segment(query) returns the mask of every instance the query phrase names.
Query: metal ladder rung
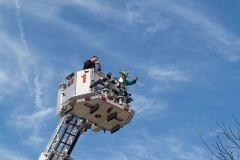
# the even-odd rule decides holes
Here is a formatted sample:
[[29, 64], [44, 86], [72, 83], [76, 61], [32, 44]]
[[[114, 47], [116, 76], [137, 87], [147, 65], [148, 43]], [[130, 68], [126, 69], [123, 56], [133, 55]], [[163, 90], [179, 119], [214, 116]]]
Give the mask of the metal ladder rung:
[[70, 146], [72, 145], [65, 142], [60, 142], [63, 144], [69, 146]]
[[75, 137], [75, 135], [71, 133], [67, 132], [66, 133], [68, 134]]

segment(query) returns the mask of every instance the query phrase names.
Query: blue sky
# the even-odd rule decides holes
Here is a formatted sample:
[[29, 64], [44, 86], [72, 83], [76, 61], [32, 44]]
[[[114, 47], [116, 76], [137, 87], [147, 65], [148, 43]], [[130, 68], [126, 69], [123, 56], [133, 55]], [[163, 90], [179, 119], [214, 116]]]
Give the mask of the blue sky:
[[46, 1], [14, 0], [0, 0], [0, 122], [0, 159], [9, 160], [30, 160], [37, 159], [46, 146], [59, 121], [59, 117], [55, 116], [58, 85], [68, 74], [82, 69], [84, 60], [88, 59], [93, 55], [98, 56], [104, 73], [112, 72], [114, 76], [119, 76], [119, 71], [126, 69], [130, 71], [129, 80], [139, 76], [139, 81], [134, 85], [129, 87], [133, 99], [132, 106], [136, 113], [131, 123], [114, 134], [89, 131], [81, 136], [72, 154], [75, 159], [83, 159], [96, 160], [100, 159], [111, 160], [197, 160], [210, 159], [211, 154], [200, 140], [196, 128], [201, 132], [206, 142], [213, 143], [215, 138], [213, 133], [209, 129], [218, 129], [213, 119], [219, 121], [223, 120], [227, 126], [235, 126], [232, 115], [239, 119], [240, 113], [240, 78], [239, 73], [240, 63], [240, 29], [239, 16], [240, 1], [234, 0], [229, 1], [189, 0], [124, 0], [120, 1], [74, 0], [63, 1], [59, 0]]

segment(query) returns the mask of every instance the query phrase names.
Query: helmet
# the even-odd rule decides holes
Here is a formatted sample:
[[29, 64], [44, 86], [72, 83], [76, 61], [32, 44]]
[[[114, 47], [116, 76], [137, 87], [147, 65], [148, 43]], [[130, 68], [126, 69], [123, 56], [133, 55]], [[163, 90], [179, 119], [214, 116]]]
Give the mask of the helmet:
[[123, 74], [126, 76], [128, 76], [129, 72], [130, 71], [124, 70], [118, 73]]

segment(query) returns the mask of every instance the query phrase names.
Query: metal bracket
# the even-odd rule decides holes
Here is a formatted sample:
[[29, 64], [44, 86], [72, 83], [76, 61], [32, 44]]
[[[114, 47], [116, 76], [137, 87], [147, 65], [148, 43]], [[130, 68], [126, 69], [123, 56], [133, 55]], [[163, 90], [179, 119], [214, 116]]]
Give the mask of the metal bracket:
[[74, 160], [72, 157], [66, 154], [63, 154], [58, 152], [54, 150], [53, 149], [52, 153], [63, 158], [65, 160]]

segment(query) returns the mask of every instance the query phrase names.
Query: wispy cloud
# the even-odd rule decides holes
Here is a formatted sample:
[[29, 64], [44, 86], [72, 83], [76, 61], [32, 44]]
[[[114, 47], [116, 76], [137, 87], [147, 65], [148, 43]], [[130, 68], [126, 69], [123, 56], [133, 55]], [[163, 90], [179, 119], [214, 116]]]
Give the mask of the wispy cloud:
[[42, 110], [37, 111], [32, 113], [33, 114], [19, 112], [20, 110], [24, 110], [25, 112], [25, 109], [18, 108], [14, 113], [10, 116], [7, 124], [12, 128], [14, 128], [14, 130], [18, 130], [18, 131], [20, 134], [25, 131], [26, 132], [27, 130], [29, 134], [25, 134], [25, 135], [24, 139], [21, 140], [23, 143], [32, 146], [40, 146], [38, 145], [42, 142], [45, 142], [41, 135], [44, 133], [40, 132], [43, 130], [44, 122], [50, 117], [52, 117], [49, 115], [53, 115], [53, 108], [50, 108]]
[[[168, 155], [170, 159], [175, 159], [170, 155], [175, 155], [174, 157], [178, 159], [185, 160], [190, 159], [199, 160], [206, 159], [209, 157], [205, 156], [207, 154], [203, 154], [207, 151], [206, 150], [192, 144], [190, 144], [182, 140], [182, 139], [175, 136], [167, 136], [165, 140], [164, 141], [164, 146], [170, 151], [167, 151]], [[171, 157], [173, 158], [170, 158]]]
[[134, 96], [134, 100], [131, 104], [133, 109], [137, 111], [137, 113], [142, 115], [143, 116], [148, 116], [150, 115], [166, 109], [168, 107], [167, 102], [163, 101], [165, 100], [158, 99], [157, 101], [151, 98], [140, 95], [135, 93]]
[[12, 3], [10, 1], [6, 0], [1, 0], [0, 3], [1, 4]]
[[[95, 14], [99, 16], [104, 17], [104, 19], [111, 19], [112, 21], [121, 22], [122, 25], [133, 25], [136, 27], [142, 26], [142, 24], [145, 29], [144, 25], [148, 24], [148, 26], [152, 26], [146, 29], [146, 32], [153, 33], [157, 31], [158, 30], [162, 30], [168, 28], [169, 24], [169, 20], [159, 20], [159, 16], [154, 17], [156, 16], [150, 11], [153, 9], [157, 9], [155, 8], [151, 8], [152, 6], [147, 3], [143, 1], [137, 1], [139, 2], [133, 1], [127, 2], [126, 4], [121, 7], [117, 7], [118, 4], [110, 3], [107, 2], [101, 3], [99, 1], [93, 0], [88, 1], [76, 0], [72, 0], [75, 4], [82, 7], [87, 11], [93, 14]], [[116, 26], [114, 26], [120, 30], [123, 30]], [[124, 31], [128, 32], [128, 29]]]
[[[54, 23], [60, 26], [64, 25], [66, 29], [72, 30], [72, 33], [77, 33], [78, 37], [86, 40], [96, 47], [104, 49], [107, 42], [91, 33], [91, 32], [64, 19], [60, 13], [65, 11], [61, 7], [66, 4], [74, 6], [81, 7], [83, 12], [88, 12], [92, 14], [92, 17], [97, 17], [93, 15], [101, 16], [101, 20], [108, 24], [108, 20], [114, 21], [122, 24], [122, 29], [125, 25], [125, 29], [120, 31], [129, 32], [128, 28], [130, 24], [136, 23], [135, 27], [140, 28], [145, 33], [156, 33], [157, 31], [169, 28], [169, 25], [174, 26], [178, 26], [182, 24], [183, 29], [189, 31], [184, 33], [187, 35], [191, 34], [191, 37], [202, 37], [198, 40], [204, 42], [207, 50], [226, 59], [231, 62], [235, 62], [240, 59], [240, 55], [238, 54], [240, 50], [239, 43], [240, 45], [240, 39], [225, 28], [219, 23], [214, 22], [210, 15], [212, 13], [206, 12], [197, 4], [193, 4], [189, 1], [183, 3], [178, 1], [158, 1], [152, 0], [150, 4], [143, 1], [126, 3], [121, 7], [117, 7], [117, 3], [100, 2], [95, 0], [86, 1], [80, 0], [72, 0], [68, 2], [54, 2], [43, 4], [45, 3], [35, 2], [39, 4], [37, 5], [34, 3], [23, 9], [26, 11], [38, 17], [41, 17], [42, 22], [46, 21]], [[21, 33], [21, 38], [24, 44], [25, 39], [22, 25], [20, 20], [18, 17], [18, 22]], [[161, 15], [161, 13], [179, 16], [181, 19], [168, 17], [167, 19]], [[19, 1], [15, 0], [16, 8], [20, 9]], [[119, 25], [114, 26], [115, 23], [110, 23], [111, 26], [117, 28]], [[153, 11], [161, 10], [161, 12], [153, 12]], [[198, 34], [201, 33], [201, 36]]]
[[[227, 59], [228, 61], [235, 62], [240, 60], [240, 54], [238, 54], [240, 51], [240, 38], [232, 34], [231, 31], [227, 30], [227, 28], [224, 28], [221, 24], [214, 21], [212, 16], [209, 15], [212, 13], [206, 11], [203, 7], [199, 7], [198, 4], [193, 5], [190, 1], [188, 5], [188, 3], [179, 4], [181, 3], [173, 3], [167, 7], [168, 10], [173, 13], [183, 18], [184, 21], [181, 23], [191, 23], [195, 25], [195, 27], [191, 25], [186, 25], [192, 27], [192, 29], [189, 29], [189, 33], [195, 35], [197, 36], [195, 37], [200, 37], [196, 31], [197, 30], [205, 35], [202, 36], [204, 43], [208, 43], [207, 48], [216, 54], [222, 57]], [[194, 28], [198, 26], [200, 28]]]
[[46, 142], [46, 140], [47, 139], [43, 138], [42, 134], [34, 132], [33, 133], [27, 136], [26, 139], [23, 139], [22, 142], [24, 144], [32, 147], [36, 147], [37, 150], [37, 146], [38, 147], [42, 146], [40, 145]]
[[71, 5], [75, 5], [76, 6], [81, 7], [86, 11], [92, 13], [93, 15], [97, 15], [103, 18], [104, 19], [110, 19], [114, 21], [119, 21], [124, 22], [129, 24], [133, 22], [142, 22], [142, 20], [143, 8], [141, 3], [134, 2], [130, 2], [123, 6], [125, 7], [122, 9], [118, 7], [118, 3], [110, 3], [106, 1], [102, 2], [94, 0], [85, 1], [83, 0], [71, 0], [69, 4]]
[[149, 68], [148, 70], [148, 74], [150, 77], [159, 81], [183, 81], [185, 82], [189, 80], [189, 75], [186, 73], [182, 71], [179, 71], [179, 69], [171, 67], [159, 68], [155, 67], [153, 68]]
[[[106, 157], [103, 153], [106, 151], [102, 151], [97, 145], [97, 148], [91, 148], [95, 150], [95, 154], [87, 153], [79, 150], [74, 150], [82, 155], [84, 159], [95, 159], [100, 156], [107, 160], [114, 159], [118, 160], [122, 159], [127, 160], [143, 160], [147, 159], [152, 160], [157, 160], [161, 159], [166, 160], [201, 160], [210, 158], [206, 155], [207, 150], [198, 146], [198, 145], [188, 141], [186, 139], [182, 138], [185, 133], [179, 131], [175, 134], [170, 134], [166, 135], [163, 131], [161, 135], [157, 135], [151, 132], [151, 133], [146, 129], [146, 125], [141, 125], [145, 128], [131, 130], [131, 133], [124, 133], [128, 135], [123, 137], [119, 136], [117, 149], [112, 147], [117, 142], [113, 141], [109, 141], [105, 147], [106, 150], [108, 150], [108, 154]], [[157, 132], [157, 127], [156, 125], [155, 129]], [[80, 153], [79, 152], [84, 152]]]
[[28, 156], [25, 154], [19, 153], [14, 150], [14, 151], [11, 149], [6, 149], [6, 147], [2, 146], [0, 146], [0, 159], [5, 160], [29, 160], [31, 159], [26, 157]]
[[28, 53], [28, 49], [26, 40], [25, 39], [25, 35], [22, 23], [20, 19], [20, 10], [21, 4], [20, 6], [19, 0], [15, 0], [14, 3], [15, 1], [16, 10], [16, 14], [17, 18], [18, 26], [20, 33], [20, 38], [25, 48], [27, 53]]
[[151, 91], [156, 92], [165, 92], [171, 90], [171, 85], [170, 85], [166, 83], [162, 84], [160, 84], [153, 86], [153, 88], [151, 90]]
[[117, 10], [112, 7], [111, 6], [111, 5], [106, 2], [102, 2], [94, 0], [85, 1], [83, 0], [71, 0], [71, 2], [69, 4], [75, 5], [82, 6], [84, 9], [96, 14], [100, 13], [100, 15], [105, 16], [111, 16], [108, 14], [114, 12], [114, 10]]
[[24, 109], [19, 108], [11, 116], [10, 115], [11, 119], [8, 124], [11, 126], [12, 126], [16, 127], [20, 129], [22, 128], [24, 129], [35, 128], [37, 131], [40, 125], [41, 125], [41, 121], [43, 121], [51, 112], [52, 114], [53, 109], [51, 108], [47, 108], [49, 109], [42, 110], [35, 112], [34, 113], [30, 115], [26, 114], [19, 114], [19, 111]]
[[29, 47], [25, 38], [24, 28], [21, 20], [20, 11], [21, 6], [19, 0], [15, 0], [14, 2], [16, 10], [15, 15], [16, 15], [17, 25], [20, 34], [19, 38], [1, 28], [0, 35], [0, 53], [1, 57], [0, 70], [0, 82], [1, 86], [0, 101], [8, 94], [12, 93], [13, 98], [16, 93], [18, 101], [16, 103], [12, 102], [13, 105], [11, 109], [10, 117], [8, 117], [7, 125], [11, 129], [17, 130], [19, 135], [25, 131], [29, 131], [22, 140], [23, 143], [30, 145], [34, 145], [38, 144], [44, 140], [41, 137], [42, 133], [41, 130], [44, 125], [44, 120], [50, 117], [49, 115], [54, 113], [52, 108], [47, 108], [45, 102], [43, 102], [44, 98], [46, 99], [46, 96], [42, 95], [44, 89], [49, 87], [51, 81], [46, 82], [47, 80], [52, 79], [52, 77], [48, 77], [41, 73], [50, 73], [52, 68], [44, 67], [40, 66], [44, 64], [39, 64], [40, 58], [37, 53], [41, 51], [34, 48], [35, 54], [28, 52]]
[[42, 105], [42, 98], [41, 100], [42, 90], [41, 92], [42, 85], [39, 83], [38, 78], [39, 77], [35, 77], [34, 81], [35, 87], [34, 86], [35, 90], [35, 101], [36, 107], [40, 109], [44, 109], [44, 107]]
[[154, 33], [159, 30], [163, 30], [169, 27], [169, 25], [170, 25], [168, 20], [160, 20], [156, 22], [155, 22], [154, 26], [149, 27], [146, 31], [146, 32], [150, 33]]
[[9, 79], [8, 75], [6, 73], [1, 70], [3, 69], [0, 69], [0, 84], [8, 81]]
[[12, 88], [21, 87], [23, 82], [24, 84], [28, 83], [28, 76], [30, 71], [31, 73], [29, 66], [28, 56], [24, 51], [25, 49], [21, 46], [23, 45], [19, 44], [17, 40], [4, 32], [4, 30], [0, 32], [0, 37], [1, 35], [0, 43], [1, 51], [0, 49], [1, 60], [2, 60], [0, 64], [1, 70], [0, 69], [1, 77], [0, 83], [8, 84], [8, 81], [6, 81], [11, 79], [11, 85], [0, 85], [2, 86], [1, 90], [7, 90], [5, 91], [9, 93], [9, 92], [13, 91]]
[[98, 36], [93, 32], [89, 30], [88, 29], [74, 23], [72, 23], [68, 20], [67, 20], [62, 17], [61, 16], [61, 12], [65, 11], [61, 9], [61, 5], [63, 5], [67, 3], [69, 3], [69, 5], [73, 5], [75, 4], [86, 7], [92, 11], [94, 12], [98, 10], [105, 10], [102, 8], [107, 8], [103, 6], [98, 6], [100, 5], [96, 3], [98, 2], [90, 1], [87, 2], [83, 1], [74, 1], [74, 3], [66, 2], [62, 3], [62, 2], [57, 3], [55, 2], [49, 4], [49, 3], [36, 2], [32, 4], [26, 4], [27, 6], [26, 7], [22, 9], [25, 13], [30, 14], [41, 22], [48, 22], [49, 25], [52, 25], [57, 28], [65, 28], [66, 31], [75, 38], [79, 39], [80, 40], [87, 45], [89, 45], [105, 50], [105, 44], [106, 46], [104, 39]]
[[134, 2], [128, 2], [126, 6], [127, 7], [127, 11], [126, 14], [129, 22], [132, 23], [145, 23], [144, 11], [144, 7], [142, 3]]
[[[4, 99], [2, 94], [10, 92], [17, 94], [18, 102], [12, 103], [8, 111], [13, 111], [8, 118], [8, 127], [18, 134], [25, 134], [24, 138], [20, 141], [26, 145], [38, 145], [44, 142], [44, 130], [46, 123], [45, 119], [50, 119], [54, 113], [55, 108], [45, 101], [55, 101], [56, 95], [47, 96], [52, 92], [56, 92], [56, 87], [50, 87], [51, 84], [45, 83], [56, 81], [53, 77], [66, 76], [71, 67], [60, 64], [56, 70], [46, 65], [45, 60], [50, 63], [48, 57], [41, 58], [42, 54], [41, 49], [32, 48], [30, 41], [27, 41], [27, 32], [24, 17], [26, 15], [36, 22], [45, 24], [47, 28], [60, 29], [66, 31], [68, 36], [72, 38], [76, 37], [77, 43], [92, 46], [111, 55], [105, 62], [115, 61], [120, 61], [123, 67], [123, 64], [130, 65], [136, 62], [142, 65], [141, 60], [131, 61], [132, 55], [122, 54], [122, 51], [117, 49], [110, 49], [116, 47], [112, 43], [117, 43], [117, 45], [128, 50], [136, 51], [136, 47], [140, 46], [139, 43], [121, 45], [117, 39], [109, 38], [109, 32], [101, 32], [101, 30], [88, 28], [91, 24], [78, 23], [79, 19], [75, 19], [77, 12], [82, 19], [81, 13], [86, 18], [90, 18], [88, 22], [97, 22], [103, 26], [112, 27], [111, 30], [119, 40], [122, 34], [129, 33], [129, 38], [137, 39], [136, 36], [132, 36], [132, 31], [140, 37], [143, 33], [153, 37], [158, 37], [159, 33], [168, 28], [170, 32], [174, 31], [183, 32], [176, 25], [180, 24], [185, 29], [189, 29], [187, 33], [183, 33], [188, 38], [197, 37], [198, 33], [192, 32], [195, 28], [197, 32], [204, 33], [202, 42], [208, 41], [203, 45], [211, 52], [215, 47], [219, 53], [213, 53], [233, 62], [238, 60], [239, 43], [238, 38], [230, 34], [228, 36], [229, 31], [219, 24], [212, 21], [207, 12], [201, 12], [201, 9], [192, 8], [194, 5], [186, 7], [187, 2], [183, 4], [177, 1], [171, 1], [165, 0], [156, 2], [157, 5], [145, 4], [154, 2], [151, 0], [147, 2], [141, 1], [127, 1], [118, 6], [116, 2], [91, 0], [87, 1], [81, 0], [59, 1], [32, 1], [26, 2], [18, 0], [14, 0], [15, 18], [19, 32], [16, 36], [9, 35], [11, 31], [6, 32], [1, 29], [0, 34], [0, 54], [3, 62], [0, 65], [0, 84], [1, 86], [0, 101]], [[134, 135], [128, 142], [117, 142], [118, 149], [111, 146], [116, 146], [116, 141], [113, 140], [106, 150], [111, 151], [107, 159], [122, 159], [126, 160], [153, 159], [167, 159], [171, 160], [176, 159], [193, 159], [195, 160], [206, 159], [204, 150], [194, 144], [181, 139], [179, 132], [173, 135], [166, 134], [168, 128], [163, 128], [163, 130], [149, 133], [152, 135], [141, 135], [142, 130], [138, 132], [139, 128], [147, 126], [140, 124], [137, 129], [131, 130]], [[136, 84], [136, 88], [144, 92], [133, 94], [134, 101], [132, 103], [132, 107], [137, 113], [135, 118], [139, 115], [145, 119], [155, 117], [162, 113], [165, 114], [168, 108], [168, 104], [165, 100], [158, 97], [151, 97], [145, 92], [149, 92], [149, 81], [153, 87], [152, 91], [159, 92], [163, 92], [171, 89], [173, 83], [189, 82], [195, 76], [180, 67], [162, 65], [155, 67], [144, 66], [148, 70], [144, 72], [144, 78], [140, 75], [140, 83]], [[0, 159], [19, 159], [27, 160], [22, 154], [7, 152], [0, 145]], [[59, 59], [70, 62], [76, 68], [81, 61], [82, 55], [71, 56], [71, 59]], [[150, 53], [139, 52], [137, 57], [145, 57], [150, 59]], [[73, 7], [72, 12], [64, 12], [66, 7]], [[159, 51], [159, 45], [155, 45], [152, 52]], [[88, 158], [84, 159], [98, 159], [89, 153]], [[57, 52], [47, 56], [53, 56], [60, 57]], [[73, 12], [74, 18], [65, 19]], [[11, 78], [11, 86], [7, 85]], [[120, 57], [113, 59], [116, 54]], [[7, 153], [10, 157], [3, 157]], [[151, 58], [152, 62], [158, 60]], [[120, 32], [116, 33], [116, 27]], [[170, 40], [175, 40], [171, 36]], [[129, 55], [129, 59], [124, 57]], [[146, 80], [141, 81], [141, 77]], [[65, 39], [60, 41], [64, 43]], [[155, 122], [160, 119], [154, 119]], [[157, 42], [152, 38], [153, 42]]]

